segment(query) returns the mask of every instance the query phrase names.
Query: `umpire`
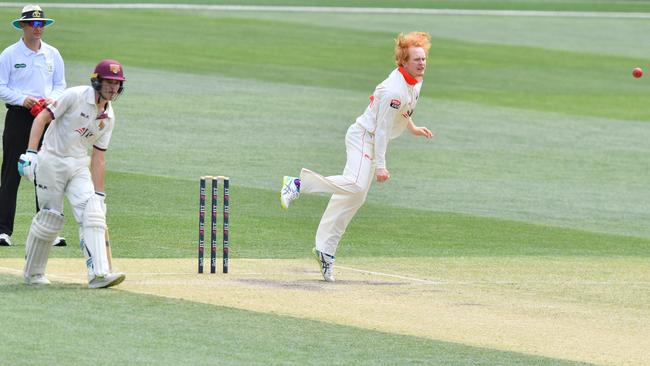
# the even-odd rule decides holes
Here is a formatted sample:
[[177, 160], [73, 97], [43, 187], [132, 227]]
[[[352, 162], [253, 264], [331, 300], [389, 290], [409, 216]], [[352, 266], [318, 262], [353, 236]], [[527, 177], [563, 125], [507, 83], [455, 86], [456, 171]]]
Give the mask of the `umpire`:
[[[0, 179], [0, 246], [11, 246], [11, 236], [13, 232], [18, 189], [20, 182], [20, 176], [17, 167], [19, 156], [26, 151], [35, 111], [41, 107], [53, 103], [55, 99], [61, 95], [66, 87], [64, 64], [62, 57], [57, 49], [41, 40], [46, 27], [50, 26], [55, 21], [45, 17], [43, 10], [37, 5], [27, 5], [23, 9], [20, 17], [12, 22], [13, 27], [23, 32], [23, 36], [19, 41], [8, 47], [0, 54], [0, 99], [4, 102], [7, 109], [3, 133], [3, 156]], [[61, 242], [62, 238], [58, 238], [54, 245], [65, 245], [65, 241]]]

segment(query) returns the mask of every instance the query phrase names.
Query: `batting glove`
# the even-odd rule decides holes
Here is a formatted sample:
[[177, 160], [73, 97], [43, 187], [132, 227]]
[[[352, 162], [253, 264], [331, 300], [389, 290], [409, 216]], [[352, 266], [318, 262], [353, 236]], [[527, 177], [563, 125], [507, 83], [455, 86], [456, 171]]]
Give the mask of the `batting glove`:
[[35, 179], [35, 172], [37, 164], [38, 159], [36, 151], [32, 150], [27, 150], [26, 153], [20, 155], [18, 163], [18, 171], [20, 175], [26, 178], [33, 183]]
[[100, 192], [96, 191], [95, 193], [100, 200], [101, 204], [101, 207], [104, 213], [105, 216], [107, 212], [105, 201], [106, 194], [104, 193], [106, 192]]

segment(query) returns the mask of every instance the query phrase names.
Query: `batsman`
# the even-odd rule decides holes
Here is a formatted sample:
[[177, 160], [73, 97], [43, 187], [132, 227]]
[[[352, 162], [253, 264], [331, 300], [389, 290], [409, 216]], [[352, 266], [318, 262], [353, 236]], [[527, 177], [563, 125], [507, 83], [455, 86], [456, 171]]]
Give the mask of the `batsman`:
[[[125, 79], [122, 66], [117, 60], [103, 60], [97, 64], [91, 78], [91, 86], [79, 86], [66, 89], [58, 100], [41, 111], [35, 119], [32, 127], [27, 151], [21, 155], [18, 164], [19, 174], [36, 184], [37, 200], [41, 209], [33, 218], [26, 244], [26, 261], [23, 273], [25, 284], [47, 285], [51, 282], [44, 276], [52, 241], [64, 226], [64, 196], [68, 199], [79, 227], [79, 237], [88, 270], [88, 287], [93, 288], [104, 288], [114, 286], [126, 279], [124, 273], [111, 273], [106, 243], [105, 164], [105, 155], [115, 124], [115, 118], [112, 103], [123, 92]], [[47, 124], [51, 124], [44, 135], [41, 151], [37, 151], [38, 143]]]

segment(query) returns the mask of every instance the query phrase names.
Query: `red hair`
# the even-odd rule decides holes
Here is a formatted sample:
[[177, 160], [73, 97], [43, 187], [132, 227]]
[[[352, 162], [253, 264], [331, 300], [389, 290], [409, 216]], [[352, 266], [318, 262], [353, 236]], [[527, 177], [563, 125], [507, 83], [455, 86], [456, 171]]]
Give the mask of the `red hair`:
[[430, 40], [431, 36], [425, 32], [411, 32], [405, 35], [401, 32], [396, 40], [395, 51], [395, 61], [397, 66], [403, 66], [407, 62], [409, 57], [408, 50], [411, 47], [420, 47], [424, 49], [426, 55], [428, 56], [428, 52], [431, 46]]

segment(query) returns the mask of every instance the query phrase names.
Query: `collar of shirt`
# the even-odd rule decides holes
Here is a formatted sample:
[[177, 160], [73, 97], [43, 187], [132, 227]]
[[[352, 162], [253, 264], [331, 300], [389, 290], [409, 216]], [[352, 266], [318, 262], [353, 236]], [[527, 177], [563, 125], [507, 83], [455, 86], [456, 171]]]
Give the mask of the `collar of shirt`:
[[[86, 102], [96, 107], [96, 98], [95, 91], [92, 87], [88, 87], [88, 88], [85, 94], [85, 98]], [[109, 102], [108, 101], [106, 108], [102, 113], [101, 118], [97, 117], [96, 119], [103, 119], [108, 118], [113, 119], [114, 117], [111, 103]]]
[[39, 51], [34, 51], [31, 49], [27, 47], [23, 38], [21, 38], [20, 41], [20, 47], [24, 55], [27, 56], [34, 54], [37, 54], [41, 52], [43, 48], [43, 44], [41, 40]]
[[409, 74], [403, 67], [399, 67], [399, 71], [403, 76], [408, 85], [412, 86], [417, 84], [418, 83], [417, 79]]

